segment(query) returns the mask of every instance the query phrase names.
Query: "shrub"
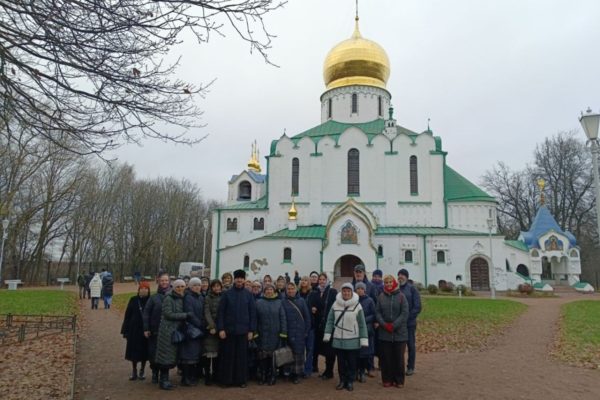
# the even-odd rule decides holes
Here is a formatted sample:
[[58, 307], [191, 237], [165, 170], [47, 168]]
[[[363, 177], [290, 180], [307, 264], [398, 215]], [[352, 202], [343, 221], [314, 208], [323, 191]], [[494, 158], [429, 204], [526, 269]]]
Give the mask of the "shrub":
[[425, 289], [424, 285], [422, 284], [424, 283], [418, 282], [414, 282], [413, 286], [418, 290], [420, 291], [424, 291]]
[[451, 282], [445, 282], [447, 283], [443, 286], [444, 287], [440, 286], [440, 289], [444, 292], [450, 293], [454, 291], [455, 289], [455, 285]]
[[438, 292], [438, 287], [436, 285], [432, 284], [430, 284], [429, 286], [428, 284], [427, 291], [431, 294], [437, 294]]
[[533, 286], [527, 283], [523, 283], [525, 284], [519, 284], [518, 289], [519, 293], [528, 294], [528, 295], [532, 293], [533, 293], [534, 289]]
[[445, 280], [439, 280], [438, 282], [438, 286], [439, 290], [444, 291], [445, 288], [447, 284], [447, 281]]

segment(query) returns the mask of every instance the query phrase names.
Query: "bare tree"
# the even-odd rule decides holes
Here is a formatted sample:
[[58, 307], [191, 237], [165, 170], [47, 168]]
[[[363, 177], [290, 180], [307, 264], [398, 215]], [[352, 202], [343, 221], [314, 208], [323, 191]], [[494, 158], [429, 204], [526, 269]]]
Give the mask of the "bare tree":
[[[229, 29], [249, 43], [251, 51], [258, 51], [268, 63], [267, 53], [272, 37], [264, 25], [264, 15], [284, 5], [285, 1], [273, 0], [95, 0], [0, 0], [0, 119], [12, 119], [22, 126], [27, 126], [37, 135], [80, 154], [97, 153], [146, 137], [191, 144], [203, 139], [186, 137], [185, 129], [199, 126], [198, 117], [202, 114], [194, 102], [194, 96], [204, 96], [208, 84], [194, 84], [173, 78], [178, 62], [171, 64], [164, 63], [164, 56], [179, 42], [182, 31], [191, 30], [200, 43], [207, 41], [211, 34], [224, 35]], [[159, 129], [159, 121], [183, 128], [179, 133], [166, 132]]]

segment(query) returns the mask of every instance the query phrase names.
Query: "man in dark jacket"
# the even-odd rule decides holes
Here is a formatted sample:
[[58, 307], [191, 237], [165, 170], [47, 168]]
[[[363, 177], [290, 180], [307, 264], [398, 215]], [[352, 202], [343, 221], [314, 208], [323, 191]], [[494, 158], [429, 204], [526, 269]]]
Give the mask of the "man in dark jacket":
[[354, 268], [354, 278], [352, 282], [352, 285], [355, 291], [356, 289], [356, 282], [363, 282], [366, 286], [366, 295], [373, 299], [374, 302], [377, 302], [377, 298], [378, 294], [377, 288], [369, 281], [366, 275], [366, 271], [365, 266], [361, 264], [357, 264]]
[[[89, 271], [89, 272], [85, 277], [85, 290], [87, 294], [88, 299], [91, 299], [91, 294], [90, 283], [94, 275], [93, 271]], [[85, 294], [84, 297], [85, 299]]]
[[418, 315], [421, 311], [421, 303], [419, 291], [410, 283], [408, 281], [409, 273], [406, 269], [401, 269], [398, 273], [398, 280], [400, 285], [400, 289], [404, 295], [407, 301], [409, 309], [409, 314], [407, 322], [408, 332], [408, 340], [407, 344], [408, 350], [408, 358], [406, 375], [411, 375], [415, 373], [416, 350], [416, 335], [417, 319]]
[[237, 269], [234, 273], [234, 284], [232, 288], [223, 293], [219, 305], [217, 316], [217, 328], [221, 341], [219, 349], [219, 380], [222, 385], [229, 386], [237, 386], [245, 388], [247, 384], [248, 374], [248, 342], [253, 339], [253, 335], [257, 328], [256, 307], [254, 298], [251, 292], [245, 289], [245, 272]]
[[161, 319], [163, 298], [170, 292], [170, 279], [167, 272], [163, 272], [157, 278], [158, 284], [157, 293], [151, 296], [146, 305], [143, 311], [143, 316], [144, 334], [148, 340], [148, 356], [152, 373], [152, 383], [158, 384], [159, 372], [159, 368], [155, 361], [159, 328]]
[[102, 279], [102, 296], [104, 303], [104, 309], [110, 309], [112, 301], [113, 293], [113, 287], [114, 283], [112, 275], [110, 272], [106, 272], [106, 273]]

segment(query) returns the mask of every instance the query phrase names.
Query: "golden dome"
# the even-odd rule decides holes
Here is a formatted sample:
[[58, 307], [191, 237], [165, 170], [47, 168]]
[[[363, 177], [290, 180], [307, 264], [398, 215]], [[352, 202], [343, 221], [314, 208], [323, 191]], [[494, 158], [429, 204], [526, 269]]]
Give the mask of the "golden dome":
[[331, 49], [325, 60], [323, 74], [327, 90], [339, 87], [353, 85], [365, 85], [379, 87], [385, 89], [390, 72], [390, 63], [387, 55], [385, 51], [380, 45], [373, 41], [363, 38], [359, 32], [358, 23], [358, 16], [355, 19], [355, 29], [351, 38], [343, 41]]

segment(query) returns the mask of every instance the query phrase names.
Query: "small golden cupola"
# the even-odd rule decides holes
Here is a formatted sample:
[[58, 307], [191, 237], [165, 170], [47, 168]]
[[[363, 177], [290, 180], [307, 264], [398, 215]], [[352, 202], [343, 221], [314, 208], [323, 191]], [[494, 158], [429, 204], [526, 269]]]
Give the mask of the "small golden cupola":
[[252, 144], [251, 158], [248, 162], [247, 167], [248, 165], [249, 170], [259, 173], [262, 171], [259, 160], [259, 151], [258, 149], [256, 139]]
[[390, 73], [390, 62], [386, 52], [379, 44], [368, 39], [363, 38], [359, 30], [359, 18], [356, 14], [355, 21], [355, 27], [353, 35], [348, 39], [341, 42], [331, 49], [325, 59], [323, 71], [324, 81], [327, 90], [345, 86], [356, 85], [360, 85], [373, 86], [385, 89]]
[[293, 197], [292, 200], [291, 206], [288, 212], [288, 220], [293, 221], [297, 220], [297, 211], [295, 205], [295, 200]]

